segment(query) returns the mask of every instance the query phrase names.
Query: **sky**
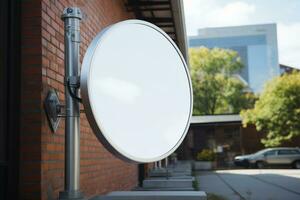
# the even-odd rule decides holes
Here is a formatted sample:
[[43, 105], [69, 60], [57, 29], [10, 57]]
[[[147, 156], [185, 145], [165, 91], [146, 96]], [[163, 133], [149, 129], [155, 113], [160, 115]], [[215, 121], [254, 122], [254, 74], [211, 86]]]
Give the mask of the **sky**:
[[279, 63], [295, 67], [300, 69], [300, 0], [184, 0], [184, 6], [186, 26], [188, 36], [197, 35], [197, 29], [208, 27], [217, 27], [230, 26], [255, 24], [276, 23], [277, 25], [278, 48], [279, 54]]

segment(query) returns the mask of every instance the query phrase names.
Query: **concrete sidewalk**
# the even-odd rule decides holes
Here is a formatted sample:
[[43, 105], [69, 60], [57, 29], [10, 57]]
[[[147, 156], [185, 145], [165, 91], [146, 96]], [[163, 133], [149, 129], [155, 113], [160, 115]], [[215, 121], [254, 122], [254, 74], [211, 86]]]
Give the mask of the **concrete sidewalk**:
[[200, 190], [204, 191], [208, 193], [213, 193], [224, 197], [229, 200], [300, 200], [300, 170], [293, 170], [289, 169], [285, 170], [271, 170], [267, 169], [265, 170], [228, 170], [205, 172], [198, 172], [197, 177], [199, 181]]

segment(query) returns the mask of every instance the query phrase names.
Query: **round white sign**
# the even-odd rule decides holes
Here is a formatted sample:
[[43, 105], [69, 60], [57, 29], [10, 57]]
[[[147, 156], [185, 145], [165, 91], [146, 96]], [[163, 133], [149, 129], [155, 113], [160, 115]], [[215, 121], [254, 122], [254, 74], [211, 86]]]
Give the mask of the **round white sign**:
[[180, 145], [188, 130], [192, 109], [192, 88], [187, 66], [182, 55], [170, 37], [159, 28], [148, 22], [137, 20], [128, 20], [113, 25], [100, 32], [91, 43], [84, 57], [81, 75], [81, 91], [85, 112], [92, 129], [101, 143], [112, 153], [123, 159], [135, 162], [151, 162], [160, 160], [171, 154]]

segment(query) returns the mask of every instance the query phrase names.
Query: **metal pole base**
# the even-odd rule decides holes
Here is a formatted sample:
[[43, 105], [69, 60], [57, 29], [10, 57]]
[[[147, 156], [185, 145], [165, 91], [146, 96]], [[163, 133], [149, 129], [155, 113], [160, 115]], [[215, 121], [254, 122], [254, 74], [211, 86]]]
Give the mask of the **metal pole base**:
[[78, 191], [63, 191], [59, 193], [59, 198], [57, 199], [62, 200], [87, 200], [84, 198], [84, 194], [82, 192]]

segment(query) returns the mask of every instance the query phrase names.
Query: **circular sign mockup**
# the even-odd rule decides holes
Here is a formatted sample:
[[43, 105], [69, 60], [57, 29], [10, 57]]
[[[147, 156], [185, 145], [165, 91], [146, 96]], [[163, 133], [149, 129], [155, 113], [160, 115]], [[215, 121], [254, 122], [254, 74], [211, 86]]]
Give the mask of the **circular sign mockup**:
[[143, 163], [157, 161], [166, 157], [176, 150], [184, 138], [188, 130], [192, 109], [192, 88], [187, 66], [182, 55], [170, 37], [159, 28], [148, 22], [137, 20], [128, 20], [110, 26], [98, 34], [91, 43], [84, 57], [81, 75], [81, 91], [85, 112], [92, 129], [99, 140], [108, 150], [117, 156], [128, 161], [139, 162]]

